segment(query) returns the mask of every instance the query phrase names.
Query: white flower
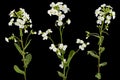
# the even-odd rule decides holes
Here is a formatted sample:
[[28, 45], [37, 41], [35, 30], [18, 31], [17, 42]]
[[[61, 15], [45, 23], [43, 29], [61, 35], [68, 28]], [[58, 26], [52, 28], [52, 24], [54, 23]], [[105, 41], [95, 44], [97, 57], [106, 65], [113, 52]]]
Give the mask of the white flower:
[[65, 14], [69, 12], [67, 11], [71, 11], [70, 10], [65, 3], [64, 5], [60, 7], [60, 11], [61, 9]]
[[58, 26], [62, 26], [63, 24], [64, 23], [60, 20], [57, 20], [57, 24]]
[[60, 44], [59, 45], [59, 49], [61, 49], [65, 51], [67, 47], [67, 45], [63, 45], [62, 43]]
[[11, 17], [15, 16], [14, 15], [15, 10], [13, 10], [9, 13], [10, 17]]
[[45, 33], [44, 31], [42, 35], [43, 39], [43, 40], [47, 40], [48, 38], [46, 31]]
[[112, 16], [114, 20], [115, 18], [115, 13], [116, 12], [112, 11]]
[[101, 7], [105, 7], [106, 5], [107, 4], [102, 4]]
[[98, 20], [104, 21], [105, 18], [102, 16], [98, 16]]
[[77, 38], [76, 43], [80, 44], [79, 43], [81, 44], [85, 42], [84, 41], [80, 39], [78, 39]]
[[38, 35], [41, 35], [42, 33], [42, 31], [40, 29], [38, 32]]
[[48, 10], [48, 14], [51, 16], [54, 15], [58, 15], [58, 11], [52, 8], [51, 10]]
[[99, 8], [95, 10], [95, 13], [96, 17], [101, 13], [100, 9], [101, 11], [101, 7], [99, 7]]
[[53, 52], [56, 52], [57, 50], [56, 46], [54, 44], [50, 44], [52, 45], [48, 48], [51, 50], [53, 50]]
[[53, 1], [50, 5], [50, 7], [54, 7], [55, 5], [55, 3]]
[[102, 21], [101, 20], [97, 20], [97, 24], [102, 24]]
[[69, 25], [71, 22], [71, 20], [69, 19], [65, 22]]
[[106, 25], [107, 24], [110, 24], [110, 20], [106, 19], [108, 20], [105, 20]]
[[63, 14], [59, 14], [58, 16], [58, 20], [62, 21], [65, 17], [65, 15]]
[[25, 28], [24, 33], [28, 33], [28, 29], [27, 31]]
[[16, 26], [19, 26], [19, 28], [24, 28], [25, 21], [21, 20], [22, 19], [17, 19], [17, 21], [15, 23]]
[[87, 46], [87, 45], [91, 44], [89, 42], [85, 43], [83, 40], [79, 39], [78, 40], [77, 38], [76, 43], [79, 44], [79, 49], [83, 51]]
[[12, 18], [8, 24], [9, 26], [13, 26], [12, 25], [14, 21], [14, 18]]
[[50, 29], [49, 28], [46, 32], [47, 34], [52, 33], [52, 30]]
[[6, 36], [5, 38], [5, 41], [8, 42], [9, 42], [9, 40]]

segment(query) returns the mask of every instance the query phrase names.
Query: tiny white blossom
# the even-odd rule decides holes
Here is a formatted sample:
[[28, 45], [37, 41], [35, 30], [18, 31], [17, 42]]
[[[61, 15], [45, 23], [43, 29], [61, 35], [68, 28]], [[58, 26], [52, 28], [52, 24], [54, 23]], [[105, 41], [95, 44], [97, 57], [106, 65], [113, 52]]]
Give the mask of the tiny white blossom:
[[50, 44], [52, 45], [48, 48], [51, 50], [53, 50], [54, 53], [55, 51], [56, 53], [57, 49], [54, 44]]
[[25, 21], [21, 20], [22, 19], [17, 19], [17, 21], [15, 23], [16, 26], [19, 26], [19, 28], [24, 28]]
[[102, 4], [101, 7], [105, 7], [106, 5], [107, 4]]
[[9, 40], [6, 36], [5, 38], [5, 41], [8, 42], [9, 42]]
[[61, 49], [65, 51], [67, 47], [67, 45], [63, 45], [62, 43], [60, 44], [59, 45], [59, 49]]
[[42, 31], [40, 29], [38, 32], [38, 35], [41, 35], [42, 33]]
[[58, 14], [58, 20], [62, 21], [65, 17], [65, 15], [64, 14], [60, 14], [59, 16]]
[[52, 31], [53, 30], [49, 29], [45, 32], [48, 34], [48, 33], [52, 33]]
[[80, 43], [80, 44], [84, 43], [84, 41], [80, 39], [78, 39], [77, 38], [76, 43]]
[[112, 11], [112, 16], [114, 20], [115, 18], [115, 13], [116, 12]]
[[12, 25], [14, 21], [14, 18], [12, 18], [8, 24], [9, 26], [13, 26]]
[[12, 10], [9, 14], [10, 17], [13, 17], [14, 15], [15, 10]]
[[71, 20], [69, 19], [65, 22], [69, 25], [71, 22]]
[[57, 24], [58, 26], [62, 26], [63, 24], [64, 23], [60, 20], [57, 20]]
[[25, 28], [24, 33], [28, 33], [28, 29], [27, 31]]

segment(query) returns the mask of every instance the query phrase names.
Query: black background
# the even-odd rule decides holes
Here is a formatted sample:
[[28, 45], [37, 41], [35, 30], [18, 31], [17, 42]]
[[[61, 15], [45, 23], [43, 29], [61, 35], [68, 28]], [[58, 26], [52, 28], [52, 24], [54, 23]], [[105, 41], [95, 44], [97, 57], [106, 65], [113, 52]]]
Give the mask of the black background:
[[[102, 71], [102, 80], [118, 80], [120, 79], [118, 75], [119, 73], [119, 67], [118, 69], [119, 61], [119, 41], [118, 43], [119, 33], [120, 19], [120, 0], [68, 0], [5, 0], [0, 2], [0, 54], [0, 80], [23, 80], [23, 76], [19, 74], [16, 73], [13, 69], [13, 65], [16, 64], [22, 67], [21, 58], [20, 54], [17, 51], [14, 46], [12, 42], [8, 43], [6, 43], [4, 39], [6, 36], [10, 36], [12, 32], [17, 32], [17, 28], [15, 29], [14, 30], [11, 26], [7, 26], [10, 19], [8, 14], [11, 10], [15, 9], [24, 8], [31, 18], [33, 23], [33, 29], [37, 31], [40, 29], [43, 31], [47, 30], [49, 28], [53, 29], [54, 32], [53, 35], [54, 40], [59, 42], [59, 35], [57, 34], [58, 30], [54, 28], [54, 23], [56, 19], [55, 17], [51, 17], [47, 14], [47, 10], [50, 9], [49, 4], [54, 1], [56, 2], [59, 1], [63, 1], [71, 10], [72, 11], [65, 16], [70, 18], [72, 22], [70, 26], [66, 26], [64, 30], [64, 37], [63, 35], [64, 40], [64, 44], [68, 45], [67, 53], [72, 49], [77, 50], [78, 46], [75, 42], [77, 38], [80, 38], [86, 41], [89, 41], [91, 45], [88, 46], [85, 51], [81, 51], [75, 55], [71, 62], [68, 80], [98, 80], [94, 78], [94, 76], [97, 71], [97, 61], [96, 59], [92, 57], [87, 55], [87, 50], [96, 49], [97, 49], [96, 42], [97, 44], [97, 39], [96, 39], [92, 37], [88, 40], [85, 40], [85, 31], [88, 30], [91, 32], [97, 32], [96, 23], [97, 18], [95, 16], [95, 11], [101, 4], [106, 3], [107, 5], [111, 5], [116, 13], [116, 19], [111, 21], [111, 22], [108, 33], [109, 33], [109, 36], [105, 35], [105, 40], [103, 45], [107, 48], [106, 49], [102, 56], [102, 61], [107, 61], [108, 65], [102, 68], [101, 73]], [[27, 80], [61, 80], [58, 76], [56, 71], [61, 69], [57, 66], [61, 63], [60, 62], [54, 53], [47, 48], [50, 46], [50, 41], [43, 41], [41, 37], [36, 35], [31, 38], [33, 39], [28, 51], [31, 52], [31, 53], [33, 57], [32, 61], [29, 66], [27, 74]]]

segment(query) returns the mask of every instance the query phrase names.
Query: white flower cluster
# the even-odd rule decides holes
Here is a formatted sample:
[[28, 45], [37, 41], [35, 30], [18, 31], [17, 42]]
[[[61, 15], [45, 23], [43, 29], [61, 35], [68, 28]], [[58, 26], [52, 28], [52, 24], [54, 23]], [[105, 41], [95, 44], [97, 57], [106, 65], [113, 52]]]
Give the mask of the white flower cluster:
[[58, 45], [58, 49], [54, 44], [50, 44], [52, 45], [48, 48], [51, 50], [53, 50], [53, 52], [57, 53], [57, 55], [61, 56], [61, 50], [66, 51], [67, 45], [63, 45], [63, 43], [61, 43]]
[[[13, 24], [17, 26], [20, 26], [18, 27], [26, 30], [27, 27], [33, 28], [32, 27], [32, 22], [29, 16], [29, 14], [27, 14], [23, 8], [20, 8], [19, 11], [15, 12], [17, 11], [13, 10], [9, 13], [9, 15], [11, 18], [10, 22], [7, 24], [10, 26], [14, 25]], [[16, 20], [14, 19], [17, 18]], [[26, 32], [28, 31], [24, 31]]]
[[79, 49], [83, 51], [87, 46], [87, 45], [91, 44], [89, 42], [85, 43], [83, 40], [79, 39], [77, 39], [76, 42], [76, 43], [81, 45], [79, 45]]
[[[57, 2], [56, 5], [53, 1], [50, 5], [51, 9], [47, 11], [49, 12], [48, 13], [50, 16], [54, 15], [58, 16], [58, 20], [56, 20], [57, 26], [62, 26], [63, 25], [63, 21], [61, 21], [65, 18], [65, 14], [69, 12], [67, 11], [71, 11], [70, 10], [65, 3], [64, 5], [63, 2]], [[72, 23], [71, 22], [69, 18], [66, 22], [68, 24]]]
[[113, 19], [115, 19], [115, 12], [114, 12], [112, 7], [110, 5], [102, 4], [99, 8], [95, 10], [95, 14], [98, 19], [97, 22], [98, 25], [101, 25], [103, 21], [104, 22], [106, 23], [104, 24], [108, 24], [106, 25], [110, 24], [110, 20]]
[[[62, 54], [61, 50], [62, 51], [66, 51], [67, 45], [63, 45], [63, 43], [61, 43], [58, 45], [58, 49], [54, 44], [50, 44], [52, 45], [48, 48], [51, 50], [53, 50], [53, 53], [54, 51], [57, 55], [61, 56]], [[62, 63], [58, 66], [61, 68], [63, 68], [65, 63], [66, 63], [66, 59], [64, 59], [60, 62]]]
[[43, 38], [43, 40], [47, 40], [48, 38], [48, 34], [52, 33], [52, 31], [53, 30], [49, 29], [47, 30], [44, 32], [43, 33], [40, 29], [38, 32], [38, 35], [41, 35]]

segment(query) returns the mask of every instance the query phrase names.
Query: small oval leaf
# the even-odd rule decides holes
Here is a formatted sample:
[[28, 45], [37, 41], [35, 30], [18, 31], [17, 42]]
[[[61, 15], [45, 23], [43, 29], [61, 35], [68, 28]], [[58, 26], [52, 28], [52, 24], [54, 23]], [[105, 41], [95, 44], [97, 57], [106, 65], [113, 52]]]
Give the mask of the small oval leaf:
[[63, 78], [64, 80], [66, 78], [64, 74], [59, 71], [57, 71], [59, 76]]
[[107, 65], [107, 62], [103, 62], [99, 64], [99, 67], [102, 67]]
[[93, 57], [98, 59], [99, 57], [96, 53], [95, 55], [95, 51], [87, 51], [87, 54], [92, 56]]
[[24, 75], [26, 73], [24, 71], [20, 69], [17, 65], [14, 65], [14, 70], [18, 73]]
[[97, 73], [95, 76], [97, 79], [101, 79], [101, 73]]
[[32, 55], [31, 54], [27, 54], [25, 58], [25, 64], [24, 64], [26, 68], [27, 68], [32, 59]]

